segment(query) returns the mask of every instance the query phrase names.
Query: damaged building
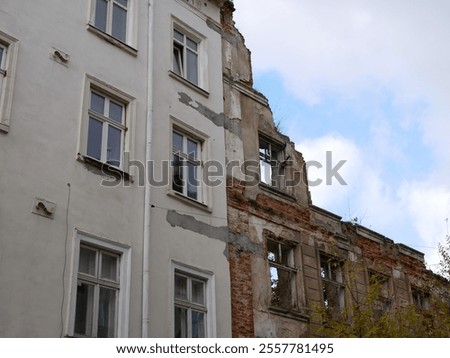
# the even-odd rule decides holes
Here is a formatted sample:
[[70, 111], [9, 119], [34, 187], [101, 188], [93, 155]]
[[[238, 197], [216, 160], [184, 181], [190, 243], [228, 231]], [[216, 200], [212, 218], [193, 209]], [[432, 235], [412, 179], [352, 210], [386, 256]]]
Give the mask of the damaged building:
[[266, 97], [253, 88], [250, 52], [245, 46], [244, 38], [235, 27], [232, 19], [233, 7], [230, 3], [222, 9], [222, 25], [225, 31], [223, 38], [223, 56], [225, 112], [233, 126], [226, 127], [226, 163], [238, 162], [247, 164], [237, 169], [233, 166], [227, 173], [227, 195], [233, 337], [302, 337], [320, 334], [324, 321], [322, 313], [337, 320], [341, 313], [363, 303], [368, 294], [368, 289], [375, 283], [378, 287], [377, 297], [372, 302], [375, 315], [411, 305], [423, 309], [429, 306], [430, 286], [440, 286], [436, 294], [448, 299], [449, 283], [426, 269], [422, 253], [353, 222], [344, 222], [341, 217], [314, 205], [309, 191], [304, 158], [287, 136], [280, 133], [277, 129]]
[[[253, 88], [250, 53], [233, 21], [234, 2], [225, 0], [96, 0], [29, 2], [5, 0], [0, 3], [0, 237], [0, 337], [171, 337], [190, 338], [213, 337], [308, 337], [324, 323], [313, 314], [316, 306], [334, 314], [350, 304], [352, 295], [364, 297], [371, 277], [382, 277], [381, 311], [397, 305], [427, 305], [428, 285], [432, 275], [425, 267], [423, 254], [356, 224], [343, 222], [340, 217], [313, 205], [307, 182], [304, 159], [288, 138], [276, 129], [267, 98]], [[350, 288], [350, 262], [362, 266]]]

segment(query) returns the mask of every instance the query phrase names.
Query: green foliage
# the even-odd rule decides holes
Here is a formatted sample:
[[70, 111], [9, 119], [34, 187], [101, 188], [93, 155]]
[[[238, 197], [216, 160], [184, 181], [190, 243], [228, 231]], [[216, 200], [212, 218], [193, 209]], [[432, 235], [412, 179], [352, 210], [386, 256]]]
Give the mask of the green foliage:
[[438, 250], [441, 257], [439, 265], [439, 273], [444, 277], [448, 279], [450, 279], [450, 237], [448, 234], [446, 237], [446, 241], [444, 244], [438, 243]]
[[[346, 308], [338, 313], [332, 312], [322, 306], [315, 307], [313, 311], [316, 317], [320, 317], [322, 324], [315, 334], [323, 337], [346, 338], [425, 338], [450, 337], [450, 302], [447, 295], [430, 296], [426, 309], [420, 309], [413, 305], [400, 306], [393, 302], [384, 302], [381, 294], [383, 290], [383, 277], [374, 275], [369, 280], [369, 285], [363, 295], [356, 290], [357, 277], [362, 272], [362, 266], [353, 264], [347, 271], [346, 289], [348, 293], [347, 297], [351, 297], [351, 302], [347, 303]], [[432, 282], [429, 287], [434, 287]]]

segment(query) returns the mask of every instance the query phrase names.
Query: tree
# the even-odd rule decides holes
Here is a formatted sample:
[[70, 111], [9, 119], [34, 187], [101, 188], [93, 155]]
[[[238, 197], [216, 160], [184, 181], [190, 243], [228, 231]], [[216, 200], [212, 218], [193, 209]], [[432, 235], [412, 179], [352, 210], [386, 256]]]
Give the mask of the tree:
[[386, 300], [384, 293], [384, 279], [382, 275], [371, 275], [366, 292], [361, 293], [356, 289], [358, 277], [363, 271], [363, 265], [353, 263], [347, 266], [346, 289], [351, 300], [339, 314], [332, 313], [325, 307], [321, 306], [314, 309], [315, 313], [321, 318], [322, 324], [315, 334], [326, 337], [349, 338], [363, 337], [368, 338], [379, 338], [402, 337], [417, 338], [450, 337], [450, 303], [448, 293], [448, 282], [441, 277], [435, 276], [429, 284], [429, 291], [424, 291], [424, 296], [419, 300], [419, 296], [415, 298], [416, 304], [402, 305], [395, 304], [395, 300]]
[[444, 277], [449, 280], [450, 280], [450, 237], [447, 233], [446, 237], [445, 242], [444, 244], [438, 243], [438, 251], [441, 257], [440, 256], [439, 269], [439, 273]]

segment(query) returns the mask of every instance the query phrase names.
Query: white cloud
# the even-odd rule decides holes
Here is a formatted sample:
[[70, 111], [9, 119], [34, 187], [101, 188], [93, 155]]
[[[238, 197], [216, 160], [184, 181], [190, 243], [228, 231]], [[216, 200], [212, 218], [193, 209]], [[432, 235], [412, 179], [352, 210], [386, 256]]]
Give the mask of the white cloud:
[[[311, 105], [323, 102], [325, 97], [332, 95], [334, 100], [355, 103], [366, 95], [388, 92], [392, 97], [392, 104], [404, 115], [391, 118], [381, 117], [371, 112], [367, 130], [371, 139], [365, 144], [358, 143], [357, 132], [324, 135], [299, 141], [297, 147], [304, 155], [306, 160], [324, 160], [325, 152], [332, 149], [335, 160], [347, 159], [341, 173], [349, 185], [320, 186], [311, 188], [313, 202], [350, 219], [352, 215], [362, 218], [362, 223], [387, 235], [397, 235], [391, 239], [408, 244], [408, 239], [424, 246], [423, 251], [430, 255], [430, 261], [436, 259], [435, 250], [437, 243], [445, 238], [444, 221], [450, 214], [450, 150], [449, 146], [450, 120], [450, 72], [448, 68], [450, 61], [450, 22], [448, 18], [450, 2], [446, 0], [434, 0], [430, 2], [419, 0], [277, 0], [235, 0], [235, 20], [251, 51], [254, 72], [277, 71], [283, 79], [285, 87], [301, 100]], [[418, 172], [416, 177], [403, 177], [400, 170], [394, 184], [385, 175], [393, 163], [412, 163], [432, 157], [434, 163], [423, 163], [430, 172]], [[425, 157], [416, 152], [414, 158], [405, 144], [413, 139], [402, 138], [399, 128], [417, 131], [427, 153]], [[423, 113], [419, 113], [417, 107], [422, 107]]]

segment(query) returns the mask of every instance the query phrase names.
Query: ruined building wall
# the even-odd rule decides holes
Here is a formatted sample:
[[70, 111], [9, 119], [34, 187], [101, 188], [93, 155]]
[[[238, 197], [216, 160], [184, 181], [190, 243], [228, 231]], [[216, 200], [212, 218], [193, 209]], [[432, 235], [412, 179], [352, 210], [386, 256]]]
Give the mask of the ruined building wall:
[[331, 314], [356, 300], [364, 300], [372, 275], [383, 277], [384, 297], [380, 297], [380, 309], [398, 305], [403, 306], [412, 303], [411, 286], [423, 287], [431, 274], [425, 268], [422, 254], [359, 225], [342, 222], [341, 217], [313, 205], [308, 188], [304, 158], [287, 136], [280, 133], [276, 128], [267, 98], [252, 87], [253, 83], [250, 51], [246, 48], [244, 39], [235, 26], [232, 16], [234, 10], [232, 2], [228, 2], [222, 7], [224, 107], [227, 125], [225, 129], [227, 176], [227, 208], [229, 228], [229, 251], [232, 312], [232, 333], [234, 337], [301, 337], [313, 335], [321, 325], [320, 317], [314, 314], [316, 307], [326, 307]]

